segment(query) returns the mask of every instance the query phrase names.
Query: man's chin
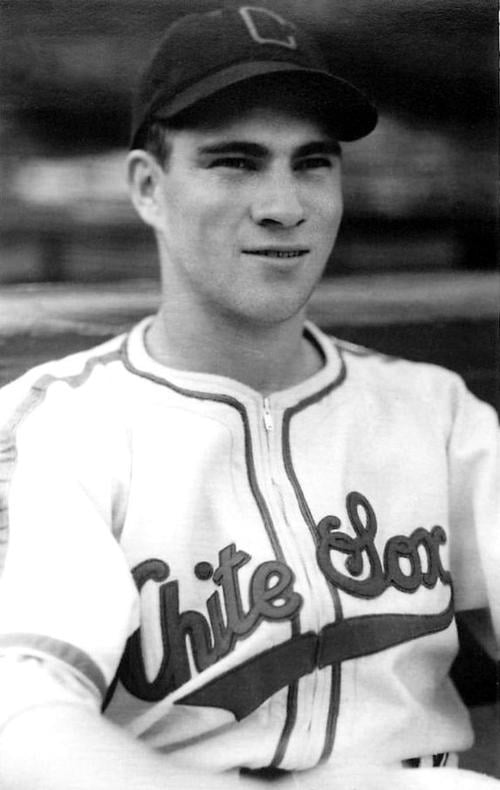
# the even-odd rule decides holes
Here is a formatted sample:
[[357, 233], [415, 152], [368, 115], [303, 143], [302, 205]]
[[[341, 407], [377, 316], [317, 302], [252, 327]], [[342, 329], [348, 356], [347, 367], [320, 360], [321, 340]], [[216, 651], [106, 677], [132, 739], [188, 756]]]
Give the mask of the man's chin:
[[300, 299], [288, 299], [284, 298], [273, 300], [269, 300], [264, 303], [261, 301], [251, 306], [247, 305], [243, 308], [235, 312], [234, 316], [241, 325], [246, 325], [264, 329], [273, 327], [296, 320], [303, 321], [310, 294]]

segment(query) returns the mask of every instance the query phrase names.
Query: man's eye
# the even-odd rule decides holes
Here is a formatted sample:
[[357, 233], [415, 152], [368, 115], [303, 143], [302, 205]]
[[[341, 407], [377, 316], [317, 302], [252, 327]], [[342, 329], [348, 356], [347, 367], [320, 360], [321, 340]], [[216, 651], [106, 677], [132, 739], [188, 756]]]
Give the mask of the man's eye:
[[302, 170], [310, 170], [322, 168], [332, 168], [332, 161], [329, 157], [319, 156], [315, 157], [309, 157], [303, 160], [298, 161], [295, 169]]
[[219, 167], [240, 170], [248, 170], [253, 171], [257, 169], [255, 163], [251, 160], [244, 157], [229, 156], [225, 157], [221, 157], [214, 160], [210, 163], [210, 167], [213, 168]]

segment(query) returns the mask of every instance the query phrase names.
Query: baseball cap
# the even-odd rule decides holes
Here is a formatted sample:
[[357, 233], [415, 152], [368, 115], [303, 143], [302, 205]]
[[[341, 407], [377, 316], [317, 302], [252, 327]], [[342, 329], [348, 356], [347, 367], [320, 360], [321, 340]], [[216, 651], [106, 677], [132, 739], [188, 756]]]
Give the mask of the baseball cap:
[[352, 141], [367, 135], [377, 124], [377, 111], [364, 94], [349, 82], [332, 73], [325, 58], [309, 34], [271, 9], [264, 7], [242, 5], [235, 7], [224, 7], [206, 12], [186, 15], [174, 22], [166, 31], [139, 84], [132, 110], [131, 149], [139, 144], [141, 132], [150, 121], [172, 119], [199, 103], [232, 86], [267, 75], [293, 74], [307, 89], [308, 96], [341, 141]]

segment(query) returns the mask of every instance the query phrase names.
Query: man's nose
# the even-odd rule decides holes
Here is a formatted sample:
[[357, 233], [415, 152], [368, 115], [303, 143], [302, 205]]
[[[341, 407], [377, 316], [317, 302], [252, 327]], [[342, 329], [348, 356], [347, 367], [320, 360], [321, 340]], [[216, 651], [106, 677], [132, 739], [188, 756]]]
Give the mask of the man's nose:
[[252, 218], [257, 224], [287, 228], [295, 227], [305, 221], [306, 217], [305, 207], [300, 195], [299, 187], [291, 174], [278, 173], [269, 177], [261, 184], [252, 204]]

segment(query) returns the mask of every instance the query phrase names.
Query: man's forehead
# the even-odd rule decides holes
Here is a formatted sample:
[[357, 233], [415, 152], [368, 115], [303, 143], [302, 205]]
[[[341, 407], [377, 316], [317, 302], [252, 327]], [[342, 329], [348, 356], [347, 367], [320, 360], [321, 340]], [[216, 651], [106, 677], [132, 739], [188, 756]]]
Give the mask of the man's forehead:
[[200, 148], [207, 149], [244, 143], [261, 145], [267, 148], [287, 150], [314, 143], [322, 144], [327, 148], [331, 146], [333, 154], [336, 140], [333, 134], [317, 116], [303, 112], [300, 108], [282, 107], [273, 104], [256, 102], [242, 113], [219, 116], [215, 115], [210, 118], [205, 118], [202, 123], [187, 131], [187, 138]]

